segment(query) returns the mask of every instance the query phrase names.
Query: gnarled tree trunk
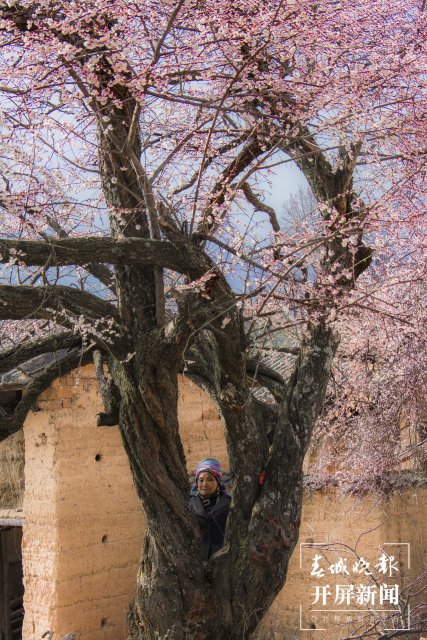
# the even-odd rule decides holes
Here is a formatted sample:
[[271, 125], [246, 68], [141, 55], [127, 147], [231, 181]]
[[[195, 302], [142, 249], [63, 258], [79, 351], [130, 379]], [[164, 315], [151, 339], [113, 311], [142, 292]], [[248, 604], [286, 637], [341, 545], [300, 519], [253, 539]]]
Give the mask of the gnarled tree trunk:
[[239, 330], [239, 323], [231, 323], [228, 348], [226, 337], [210, 342], [210, 367], [199, 366], [198, 373], [213, 393], [223, 417], [233, 479], [233, 497], [224, 548], [203, 564], [198, 527], [188, 508], [188, 477], [177, 423], [177, 368], [149, 354], [159, 353], [154, 344], [149, 345], [144, 356], [135, 355], [130, 363], [110, 363], [111, 373], [121, 392], [120, 426], [135, 482], [147, 520], [147, 530], [130, 621], [130, 638], [149, 640], [166, 637], [175, 639], [222, 640], [249, 638], [285, 582], [289, 559], [298, 538], [302, 498], [302, 463], [316, 418], [321, 407], [337, 340], [330, 330], [322, 326], [316, 328], [297, 361], [284, 399], [278, 407], [272, 425], [271, 408], [252, 398], [247, 387], [242, 350], [230, 346], [236, 343], [233, 331]]

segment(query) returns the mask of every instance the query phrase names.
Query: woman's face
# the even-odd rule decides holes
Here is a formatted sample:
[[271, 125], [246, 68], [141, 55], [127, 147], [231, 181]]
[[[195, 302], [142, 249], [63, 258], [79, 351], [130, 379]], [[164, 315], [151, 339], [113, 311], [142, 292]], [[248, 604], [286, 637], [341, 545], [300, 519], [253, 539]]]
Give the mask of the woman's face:
[[217, 492], [218, 484], [214, 476], [207, 472], [202, 472], [199, 476], [197, 480], [197, 484], [198, 490], [202, 496], [210, 496]]

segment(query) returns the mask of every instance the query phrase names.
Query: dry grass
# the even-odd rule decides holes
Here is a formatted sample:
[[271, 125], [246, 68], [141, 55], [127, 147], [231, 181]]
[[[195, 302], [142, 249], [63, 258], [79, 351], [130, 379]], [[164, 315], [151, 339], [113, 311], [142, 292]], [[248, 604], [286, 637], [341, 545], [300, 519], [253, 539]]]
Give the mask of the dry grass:
[[24, 441], [22, 429], [21, 431], [11, 436], [4, 441], [0, 443], [0, 509], [13, 508], [22, 507], [24, 488]]

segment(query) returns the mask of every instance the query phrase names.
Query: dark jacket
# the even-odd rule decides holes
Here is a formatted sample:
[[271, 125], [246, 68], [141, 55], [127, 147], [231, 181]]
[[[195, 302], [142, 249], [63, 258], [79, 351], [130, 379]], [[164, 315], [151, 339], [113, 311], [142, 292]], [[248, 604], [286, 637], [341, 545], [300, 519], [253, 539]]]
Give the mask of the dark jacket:
[[221, 492], [218, 495], [217, 501], [210, 511], [205, 510], [196, 492], [192, 492], [190, 496], [189, 506], [195, 515], [202, 533], [202, 541], [203, 559], [206, 560], [214, 553], [223, 547], [224, 537], [227, 519], [230, 508], [231, 499], [228, 494]]

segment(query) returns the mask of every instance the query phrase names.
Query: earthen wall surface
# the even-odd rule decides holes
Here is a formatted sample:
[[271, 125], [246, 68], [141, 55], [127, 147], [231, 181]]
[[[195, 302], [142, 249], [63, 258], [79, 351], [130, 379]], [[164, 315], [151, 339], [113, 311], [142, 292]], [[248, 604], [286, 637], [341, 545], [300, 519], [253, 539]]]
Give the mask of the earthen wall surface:
[[180, 434], [183, 442], [188, 471], [192, 473], [200, 460], [207, 457], [214, 457], [219, 458], [225, 471], [229, 471], [229, 461], [221, 422], [219, 418], [217, 409], [209, 396], [193, 382], [182, 376], [180, 380], [180, 386], [178, 406], [178, 413], [180, 428]]
[[[26, 471], [25, 516], [23, 555], [26, 592], [25, 605], [24, 640], [37, 640], [49, 629], [56, 639], [71, 631], [76, 631], [78, 640], [123, 640], [126, 636], [126, 612], [133, 593], [144, 528], [143, 518], [117, 427], [96, 428], [96, 415], [102, 408], [92, 367], [85, 367], [74, 374], [58, 380], [39, 398], [38, 411], [29, 416], [25, 426]], [[313, 543], [339, 543], [348, 545], [348, 550], [357, 547], [358, 554], [373, 557], [384, 542], [411, 542], [413, 575], [427, 566], [425, 522], [427, 490], [425, 486], [382, 499], [337, 495], [332, 491], [307, 493], [303, 510], [300, 540], [302, 547], [296, 549], [291, 560], [288, 582], [273, 604], [260, 630], [259, 640], [299, 640], [344, 637], [342, 623], [328, 622], [326, 633], [318, 630], [324, 622], [317, 613], [310, 612], [316, 580], [310, 574], [314, 550], [308, 546]], [[192, 382], [184, 378], [180, 381], [179, 420], [189, 473], [193, 471], [198, 461], [205, 456], [219, 457], [228, 471], [228, 461], [221, 423], [211, 399]], [[301, 631], [300, 626], [308, 629], [314, 624], [317, 629]]]
[[25, 587], [24, 639], [37, 640], [49, 629], [57, 639], [74, 630], [80, 640], [119, 640], [125, 637], [126, 615], [136, 578], [137, 562], [141, 548], [144, 528], [143, 518], [117, 428], [96, 428], [96, 414], [103, 410], [91, 367], [85, 367], [73, 375], [59, 379], [39, 397], [38, 411], [29, 415], [25, 425], [26, 462], [25, 466], [26, 484], [24, 507], [26, 522], [24, 527], [23, 556]]
[[[379, 606], [379, 584], [399, 585], [399, 594], [403, 595], [402, 589], [427, 570], [427, 535], [426, 526], [427, 504], [427, 485], [408, 488], [385, 497], [343, 495], [335, 490], [305, 492], [299, 542], [291, 559], [287, 582], [273, 603], [259, 631], [258, 640], [329, 640], [357, 636], [356, 628], [385, 616], [381, 610], [393, 607], [389, 603]], [[360, 585], [371, 586], [372, 591], [367, 604], [358, 603], [352, 595], [350, 602], [335, 603], [337, 585], [353, 586], [353, 594], [360, 593]], [[382, 574], [376, 566], [382, 553], [394, 558], [393, 563], [399, 569]], [[331, 594], [323, 605], [321, 596], [316, 604], [316, 586], [326, 586]], [[426, 592], [410, 602], [414, 613], [419, 603], [424, 603], [424, 619], [427, 615]], [[373, 573], [373, 577], [367, 576], [358, 564], [358, 574], [353, 567], [360, 557], [370, 563], [367, 570]], [[338, 564], [341, 557], [348, 573], [331, 574], [329, 567]], [[315, 554], [319, 555], [319, 569], [323, 576], [311, 575]], [[406, 611], [403, 617], [404, 628], [412, 624], [410, 612]], [[426, 578], [412, 591], [417, 592], [422, 584], [427, 587]], [[366, 612], [378, 608], [377, 612]]]

